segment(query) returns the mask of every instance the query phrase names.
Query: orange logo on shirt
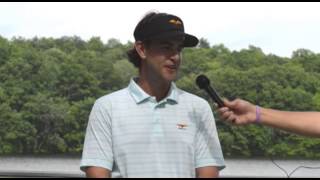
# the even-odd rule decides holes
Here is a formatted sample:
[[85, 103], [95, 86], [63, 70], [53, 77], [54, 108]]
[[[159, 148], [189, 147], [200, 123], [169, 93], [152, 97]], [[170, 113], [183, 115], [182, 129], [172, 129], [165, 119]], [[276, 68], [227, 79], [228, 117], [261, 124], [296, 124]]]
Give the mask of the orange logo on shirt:
[[189, 126], [186, 124], [178, 123], [177, 126], [178, 129], [187, 129], [185, 128]]

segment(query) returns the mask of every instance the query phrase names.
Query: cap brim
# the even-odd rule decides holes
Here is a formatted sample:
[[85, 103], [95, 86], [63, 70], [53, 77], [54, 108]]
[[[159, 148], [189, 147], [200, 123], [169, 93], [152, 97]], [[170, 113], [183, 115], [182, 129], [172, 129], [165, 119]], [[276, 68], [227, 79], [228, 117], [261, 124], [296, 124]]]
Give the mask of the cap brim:
[[154, 40], [165, 39], [172, 38], [181, 36], [183, 37], [184, 35], [184, 39], [183, 46], [186, 47], [193, 47], [197, 45], [199, 41], [198, 38], [192, 35], [184, 33], [178, 32], [169, 32], [167, 33], [162, 33], [161, 35], [155, 36], [151, 36], [153, 37], [149, 39]]
[[192, 47], [196, 46], [199, 42], [198, 38], [194, 36], [189, 34], [185, 34], [184, 47]]

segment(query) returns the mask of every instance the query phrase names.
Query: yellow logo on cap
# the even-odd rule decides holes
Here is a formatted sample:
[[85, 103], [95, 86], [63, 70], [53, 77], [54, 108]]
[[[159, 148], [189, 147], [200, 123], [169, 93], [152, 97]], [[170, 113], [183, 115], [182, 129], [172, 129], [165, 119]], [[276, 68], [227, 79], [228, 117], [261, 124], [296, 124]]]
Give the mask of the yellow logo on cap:
[[178, 20], [174, 19], [172, 19], [168, 22], [176, 25], [182, 25], [182, 22]]

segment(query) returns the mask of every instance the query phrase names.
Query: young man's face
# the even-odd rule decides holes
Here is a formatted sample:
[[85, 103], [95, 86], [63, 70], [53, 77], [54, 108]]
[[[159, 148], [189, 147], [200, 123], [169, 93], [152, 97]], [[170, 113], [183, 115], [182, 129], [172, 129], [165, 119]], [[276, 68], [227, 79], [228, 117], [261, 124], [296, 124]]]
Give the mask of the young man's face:
[[157, 78], [160, 78], [168, 82], [170, 82], [176, 79], [179, 68], [181, 61], [181, 52], [183, 48], [183, 41], [181, 38], [177, 39], [167, 40], [162, 40], [152, 41], [149, 45], [145, 50], [145, 55], [146, 57], [143, 63], [145, 63], [145, 67], [147, 68], [148, 74], [148, 75], [152, 75]]

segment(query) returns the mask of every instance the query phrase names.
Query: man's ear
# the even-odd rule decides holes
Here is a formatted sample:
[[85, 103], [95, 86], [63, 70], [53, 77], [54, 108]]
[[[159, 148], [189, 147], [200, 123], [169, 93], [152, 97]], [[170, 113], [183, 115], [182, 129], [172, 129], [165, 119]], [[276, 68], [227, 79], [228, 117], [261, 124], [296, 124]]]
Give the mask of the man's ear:
[[140, 41], [136, 41], [134, 46], [141, 59], [145, 59], [146, 57], [146, 50], [145, 45]]

